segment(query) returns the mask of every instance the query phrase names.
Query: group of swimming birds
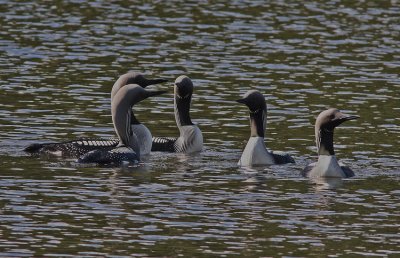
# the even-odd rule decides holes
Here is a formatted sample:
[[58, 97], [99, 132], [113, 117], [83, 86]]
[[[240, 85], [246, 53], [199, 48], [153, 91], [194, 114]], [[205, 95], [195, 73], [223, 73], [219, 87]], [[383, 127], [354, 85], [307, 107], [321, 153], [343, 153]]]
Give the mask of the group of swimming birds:
[[[88, 138], [58, 143], [32, 144], [25, 148], [26, 152], [36, 155], [47, 154], [73, 158], [77, 158], [79, 163], [111, 164], [116, 165], [138, 163], [141, 155], [146, 155], [153, 151], [192, 153], [201, 151], [203, 147], [203, 138], [202, 133], [198, 126], [192, 123], [190, 116], [190, 107], [193, 90], [193, 84], [190, 78], [186, 76], [181, 76], [176, 79], [174, 85], [174, 109], [176, 122], [180, 133], [179, 137], [153, 137], [149, 129], [138, 121], [133, 112], [133, 106], [144, 99], [162, 94], [167, 91], [151, 91], [146, 89], [147, 86], [166, 82], [168, 81], [163, 79], [147, 79], [141, 73], [129, 72], [119, 77], [112, 87], [111, 96], [111, 107], [112, 119], [117, 138], [107, 139], [96, 139]], [[238, 163], [239, 166], [256, 166], [291, 163], [295, 163], [294, 159], [287, 153], [267, 150], [264, 140], [267, 118], [267, 110], [265, 98], [258, 90], [249, 90], [238, 102], [247, 106], [250, 114], [250, 121], [251, 135]], [[315, 134], [318, 153], [318, 161], [308, 165], [301, 174], [308, 177], [327, 177], [344, 178], [354, 176], [354, 172], [348, 167], [339, 162], [335, 155], [333, 143], [334, 128], [346, 121], [358, 118], [360, 116], [348, 116], [333, 107], [320, 113], [315, 124]]]

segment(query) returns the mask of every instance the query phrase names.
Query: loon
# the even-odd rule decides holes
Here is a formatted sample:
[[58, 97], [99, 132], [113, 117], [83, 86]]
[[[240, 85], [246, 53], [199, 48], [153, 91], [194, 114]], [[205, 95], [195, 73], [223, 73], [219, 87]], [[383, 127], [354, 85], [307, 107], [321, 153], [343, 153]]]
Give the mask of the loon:
[[202, 133], [198, 126], [192, 123], [189, 112], [190, 110], [191, 99], [193, 91], [193, 84], [190, 78], [186, 76], [180, 76], [175, 80], [174, 89], [174, 106], [175, 118], [180, 134], [180, 136], [176, 138], [172, 137], [153, 137], [152, 142], [152, 151], [177, 152], [189, 153], [200, 152], [203, 147], [203, 138]]
[[[118, 80], [114, 83], [111, 93], [111, 101], [112, 101], [117, 92], [123, 87], [128, 84], [138, 84], [144, 88], [149, 85], [157, 84], [167, 82], [167, 80], [163, 79], [157, 79], [149, 80], [139, 73], [131, 72], [120, 76]], [[151, 152], [152, 146], [152, 135], [149, 129], [144, 125], [138, 121], [133, 112], [132, 111], [131, 120], [131, 127], [133, 132], [139, 140], [141, 155], [147, 155]], [[119, 142], [115, 138], [114, 141]]]
[[118, 137], [119, 142], [117, 146], [111, 149], [104, 149], [102, 148], [91, 151], [83, 155], [78, 159], [78, 163], [87, 163], [110, 164], [119, 165], [122, 163], [136, 163], [140, 161], [140, 148], [139, 143], [140, 141], [133, 132], [131, 126], [132, 108], [136, 103], [149, 97], [165, 93], [165, 91], [148, 91], [138, 85], [130, 84], [121, 88], [113, 97], [111, 107], [112, 115], [112, 119], [115, 131]]
[[291, 163], [295, 163], [294, 158], [283, 152], [277, 152], [267, 151], [264, 140], [265, 130], [266, 126], [267, 110], [266, 102], [264, 97], [258, 90], [250, 90], [240, 99], [236, 101], [240, 103], [244, 104], [250, 109], [250, 120], [251, 134], [247, 144], [238, 163], [239, 166], [255, 166], [279, 164]]
[[333, 141], [334, 128], [347, 121], [359, 118], [359, 116], [349, 116], [345, 115], [335, 108], [331, 108], [322, 112], [321, 112], [317, 118], [315, 125], [315, 134], [318, 153], [318, 161], [308, 165], [302, 172], [303, 177], [310, 177], [314, 178], [319, 177], [345, 178], [354, 176], [354, 172], [348, 167], [337, 161], [334, 150]]
[[[59, 143], [43, 143], [45, 144], [35, 143], [30, 145], [25, 148], [24, 151], [29, 153], [38, 155], [43, 154], [76, 158], [90, 151], [100, 148], [110, 149], [118, 145], [119, 141], [117, 138], [102, 139], [96, 138], [83, 138], [81, 139], [67, 141]], [[167, 82], [165, 79], [147, 79], [142, 74], [134, 72], [128, 72], [128, 73], [121, 75], [114, 84], [111, 93], [111, 100], [117, 92], [124, 86], [128, 84], [136, 84], [144, 88], [151, 85]], [[132, 131], [137, 135], [140, 144], [141, 154], [146, 155], [150, 153], [152, 136], [149, 130], [135, 118], [132, 112], [131, 123]]]

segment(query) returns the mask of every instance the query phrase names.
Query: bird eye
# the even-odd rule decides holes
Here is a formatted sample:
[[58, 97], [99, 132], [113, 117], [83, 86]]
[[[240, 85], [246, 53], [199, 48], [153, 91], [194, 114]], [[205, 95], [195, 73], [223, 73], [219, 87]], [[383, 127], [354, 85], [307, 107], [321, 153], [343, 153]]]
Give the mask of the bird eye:
[[335, 117], [334, 113], [333, 115], [332, 113], [329, 117], [332, 121]]

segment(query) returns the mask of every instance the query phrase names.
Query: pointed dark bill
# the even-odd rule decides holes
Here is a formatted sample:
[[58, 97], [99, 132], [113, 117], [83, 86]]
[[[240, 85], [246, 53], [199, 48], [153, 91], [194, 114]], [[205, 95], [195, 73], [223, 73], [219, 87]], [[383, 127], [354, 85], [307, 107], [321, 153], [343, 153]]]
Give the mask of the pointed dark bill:
[[360, 118], [361, 117], [356, 115], [352, 115], [350, 116], [344, 116], [339, 119], [346, 121], [351, 120], [352, 120]]
[[147, 79], [145, 85], [146, 86], [158, 84], [166, 82], [168, 82], [168, 80], [166, 79]]
[[167, 92], [168, 91], [146, 91], [147, 97], [151, 97], [163, 94]]
[[239, 99], [235, 101], [242, 104], [246, 104], [246, 103], [245, 99]]

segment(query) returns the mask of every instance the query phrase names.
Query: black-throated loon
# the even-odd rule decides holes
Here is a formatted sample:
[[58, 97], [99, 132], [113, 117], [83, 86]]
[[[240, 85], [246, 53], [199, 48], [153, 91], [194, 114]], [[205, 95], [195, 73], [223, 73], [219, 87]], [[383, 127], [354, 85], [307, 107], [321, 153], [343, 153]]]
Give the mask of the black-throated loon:
[[[138, 84], [144, 88], [149, 85], [159, 84], [168, 81], [164, 79], [152, 79], [154, 80], [144, 78], [140, 73], [130, 72], [121, 76], [120, 76], [118, 80], [114, 83], [111, 93], [111, 101], [120, 88], [128, 84]], [[152, 146], [152, 135], [149, 129], [144, 125], [138, 121], [133, 112], [132, 111], [131, 124], [131, 128], [133, 132], [139, 140], [141, 155], [147, 155], [151, 152]]]
[[113, 164], [118, 165], [124, 162], [133, 163], [137, 163], [140, 159], [140, 151], [139, 140], [132, 130], [131, 126], [132, 108], [136, 103], [149, 97], [165, 93], [165, 91], [148, 91], [138, 85], [130, 84], [121, 88], [113, 97], [111, 107], [112, 115], [112, 119], [115, 131], [118, 137], [119, 142], [117, 146], [111, 149], [104, 149], [102, 148], [91, 151], [81, 156], [78, 160], [79, 163]]
[[189, 153], [198, 152], [202, 150], [203, 146], [203, 138], [202, 133], [198, 126], [192, 123], [190, 116], [190, 107], [193, 90], [193, 84], [190, 78], [186, 76], [180, 76], [175, 80], [174, 89], [174, 106], [175, 118], [180, 134], [179, 138], [167, 137], [153, 137], [152, 146], [152, 151], [180, 152]]
[[266, 149], [264, 138], [266, 126], [267, 114], [266, 115], [267, 109], [266, 102], [264, 97], [258, 90], [249, 90], [243, 97], [242, 99], [237, 100], [237, 102], [244, 104], [250, 109], [250, 121], [251, 133], [250, 138], [246, 146], [238, 163], [239, 166], [255, 166], [279, 164], [294, 163], [294, 159], [288, 154], [281, 152], [271, 152]]
[[359, 116], [349, 116], [345, 115], [335, 108], [331, 108], [322, 112], [321, 112], [317, 118], [315, 125], [315, 134], [318, 153], [318, 161], [309, 165], [303, 170], [302, 175], [306, 177], [324, 177], [345, 178], [354, 176], [354, 172], [349, 167], [345, 166], [341, 163], [339, 163], [335, 155], [333, 142], [334, 128], [347, 121], [359, 118]]
[[[90, 151], [100, 148], [110, 149], [118, 145], [119, 141], [117, 138], [102, 139], [96, 138], [81, 138], [83, 139], [74, 140], [58, 143], [51, 143], [37, 144], [39, 143], [31, 144], [23, 150], [32, 154], [44, 154], [67, 157], [77, 158]], [[112, 87], [111, 96], [111, 100], [120, 88], [128, 84], [136, 84], [144, 88], [150, 85], [166, 82], [168, 80], [162, 79], [147, 79], [142, 74], [134, 72], [128, 72], [128, 73], [121, 75]], [[150, 154], [152, 137], [150, 131], [142, 124], [138, 121], [132, 111], [131, 126], [133, 131], [140, 140], [139, 142], [142, 155]]]

